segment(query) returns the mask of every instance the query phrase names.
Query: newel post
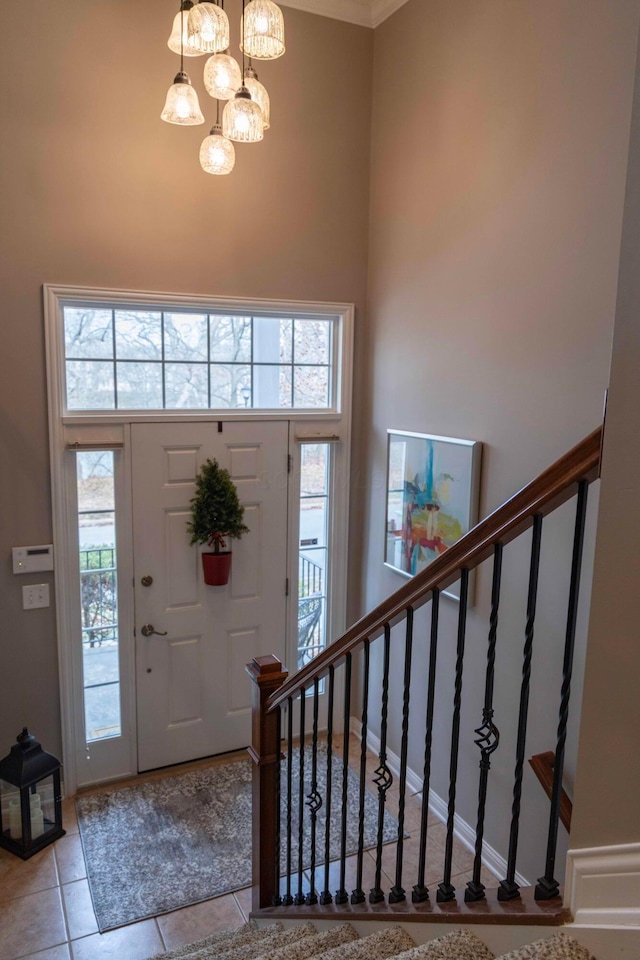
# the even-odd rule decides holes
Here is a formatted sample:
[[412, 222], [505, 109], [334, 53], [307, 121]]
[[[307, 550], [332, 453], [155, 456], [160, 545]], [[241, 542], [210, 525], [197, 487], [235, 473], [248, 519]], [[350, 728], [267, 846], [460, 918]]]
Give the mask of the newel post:
[[279, 711], [265, 713], [265, 702], [282, 684], [289, 674], [275, 655], [257, 656], [245, 667], [252, 680], [252, 743], [248, 751], [253, 762], [252, 785], [252, 910], [273, 906], [278, 893], [279, 868], [276, 862], [279, 855], [277, 839], [279, 832], [276, 827], [279, 820], [279, 776], [280, 772]]

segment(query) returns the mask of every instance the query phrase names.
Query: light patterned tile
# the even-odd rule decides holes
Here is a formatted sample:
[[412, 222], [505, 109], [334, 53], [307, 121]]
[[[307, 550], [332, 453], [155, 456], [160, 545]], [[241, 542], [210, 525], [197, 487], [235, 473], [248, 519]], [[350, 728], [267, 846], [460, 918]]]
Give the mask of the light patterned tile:
[[143, 921], [100, 934], [96, 934], [71, 942], [71, 951], [73, 960], [144, 960], [164, 951], [163, 943], [155, 919]]
[[63, 837], [56, 843], [54, 851], [60, 880], [62, 884], [70, 883], [80, 879], [86, 878], [86, 866], [79, 834], [71, 834]]
[[172, 949], [202, 938], [217, 931], [235, 928], [243, 925], [244, 917], [233, 894], [229, 894], [175, 911], [156, 918], [166, 949]]
[[237, 902], [243, 914], [244, 920], [248, 922], [252, 906], [252, 887], [247, 887], [234, 893]]
[[66, 917], [69, 939], [77, 939], [99, 932], [88, 883], [85, 878], [62, 886], [63, 905]]
[[13, 899], [57, 886], [58, 881], [55, 860], [52, 846], [47, 848], [25, 861], [5, 850], [0, 850], [0, 902]]
[[75, 796], [62, 800], [62, 818], [63, 826], [67, 834], [77, 834], [79, 829], [78, 824], [75, 803]]
[[67, 938], [59, 888], [51, 888], [0, 904], [0, 960], [9, 960], [47, 949], [66, 942]]
[[[425, 883], [430, 886], [442, 879], [444, 864], [444, 851], [439, 845], [428, 839], [427, 843], [425, 873]], [[419, 842], [409, 843], [405, 842], [403, 850], [402, 879], [404, 888], [409, 888], [417, 882], [419, 861]], [[396, 845], [388, 845], [384, 848], [382, 861], [384, 869], [387, 875], [395, 879], [396, 865]]]
[[[367, 896], [375, 881], [375, 857], [369, 852], [365, 852], [363, 856], [362, 887]], [[357, 874], [357, 857], [354, 855], [345, 859], [345, 888], [349, 894], [356, 888]], [[340, 885], [340, 861], [335, 861], [330, 864], [329, 875], [329, 890], [334, 896]], [[315, 886], [319, 894], [324, 887], [324, 866], [322, 865], [317, 869]], [[385, 890], [391, 886], [392, 882], [387, 874], [383, 870], [381, 878], [381, 885]], [[310, 886], [310, 880], [308, 870], [305, 875], [307, 882], [305, 890]]]
[[463, 872], [473, 870], [475, 854], [464, 845], [456, 838], [454, 838], [452, 859], [453, 863], [453, 868], [455, 872]]
[[43, 951], [28, 955], [27, 957], [21, 958], [21, 960], [70, 960], [71, 956], [69, 946], [67, 943], [59, 946], [49, 948]]
[[487, 889], [494, 889], [498, 887], [500, 880], [487, 868], [484, 865], [481, 869], [481, 881]]

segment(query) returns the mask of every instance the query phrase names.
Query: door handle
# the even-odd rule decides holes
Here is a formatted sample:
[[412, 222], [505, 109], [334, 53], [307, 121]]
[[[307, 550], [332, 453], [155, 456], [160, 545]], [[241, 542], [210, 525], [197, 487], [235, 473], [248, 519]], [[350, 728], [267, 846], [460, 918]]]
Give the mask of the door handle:
[[167, 636], [167, 632], [156, 631], [152, 624], [146, 624], [141, 627], [141, 632], [144, 637], [149, 637], [153, 635], [163, 636]]

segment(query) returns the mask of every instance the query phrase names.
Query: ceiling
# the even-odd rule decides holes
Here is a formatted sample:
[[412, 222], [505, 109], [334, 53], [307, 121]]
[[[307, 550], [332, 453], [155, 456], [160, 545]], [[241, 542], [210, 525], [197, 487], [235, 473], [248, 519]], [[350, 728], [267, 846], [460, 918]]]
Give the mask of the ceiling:
[[408, 0], [282, 0], [282, 5], [367, 27], [375, 28]]

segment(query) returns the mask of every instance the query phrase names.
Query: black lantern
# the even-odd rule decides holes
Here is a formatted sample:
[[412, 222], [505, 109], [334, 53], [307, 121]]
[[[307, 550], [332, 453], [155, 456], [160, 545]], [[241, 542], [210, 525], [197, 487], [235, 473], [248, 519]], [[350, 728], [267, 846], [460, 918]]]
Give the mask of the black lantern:
[[1, 820], [0, 845], [26, 860], [65, 833], [62, 826], [60, 775], [61, 764], [51, 755], [42, 750], [41, 746], [25, 727], [7, 757], [0, 761], [0, 812]]

